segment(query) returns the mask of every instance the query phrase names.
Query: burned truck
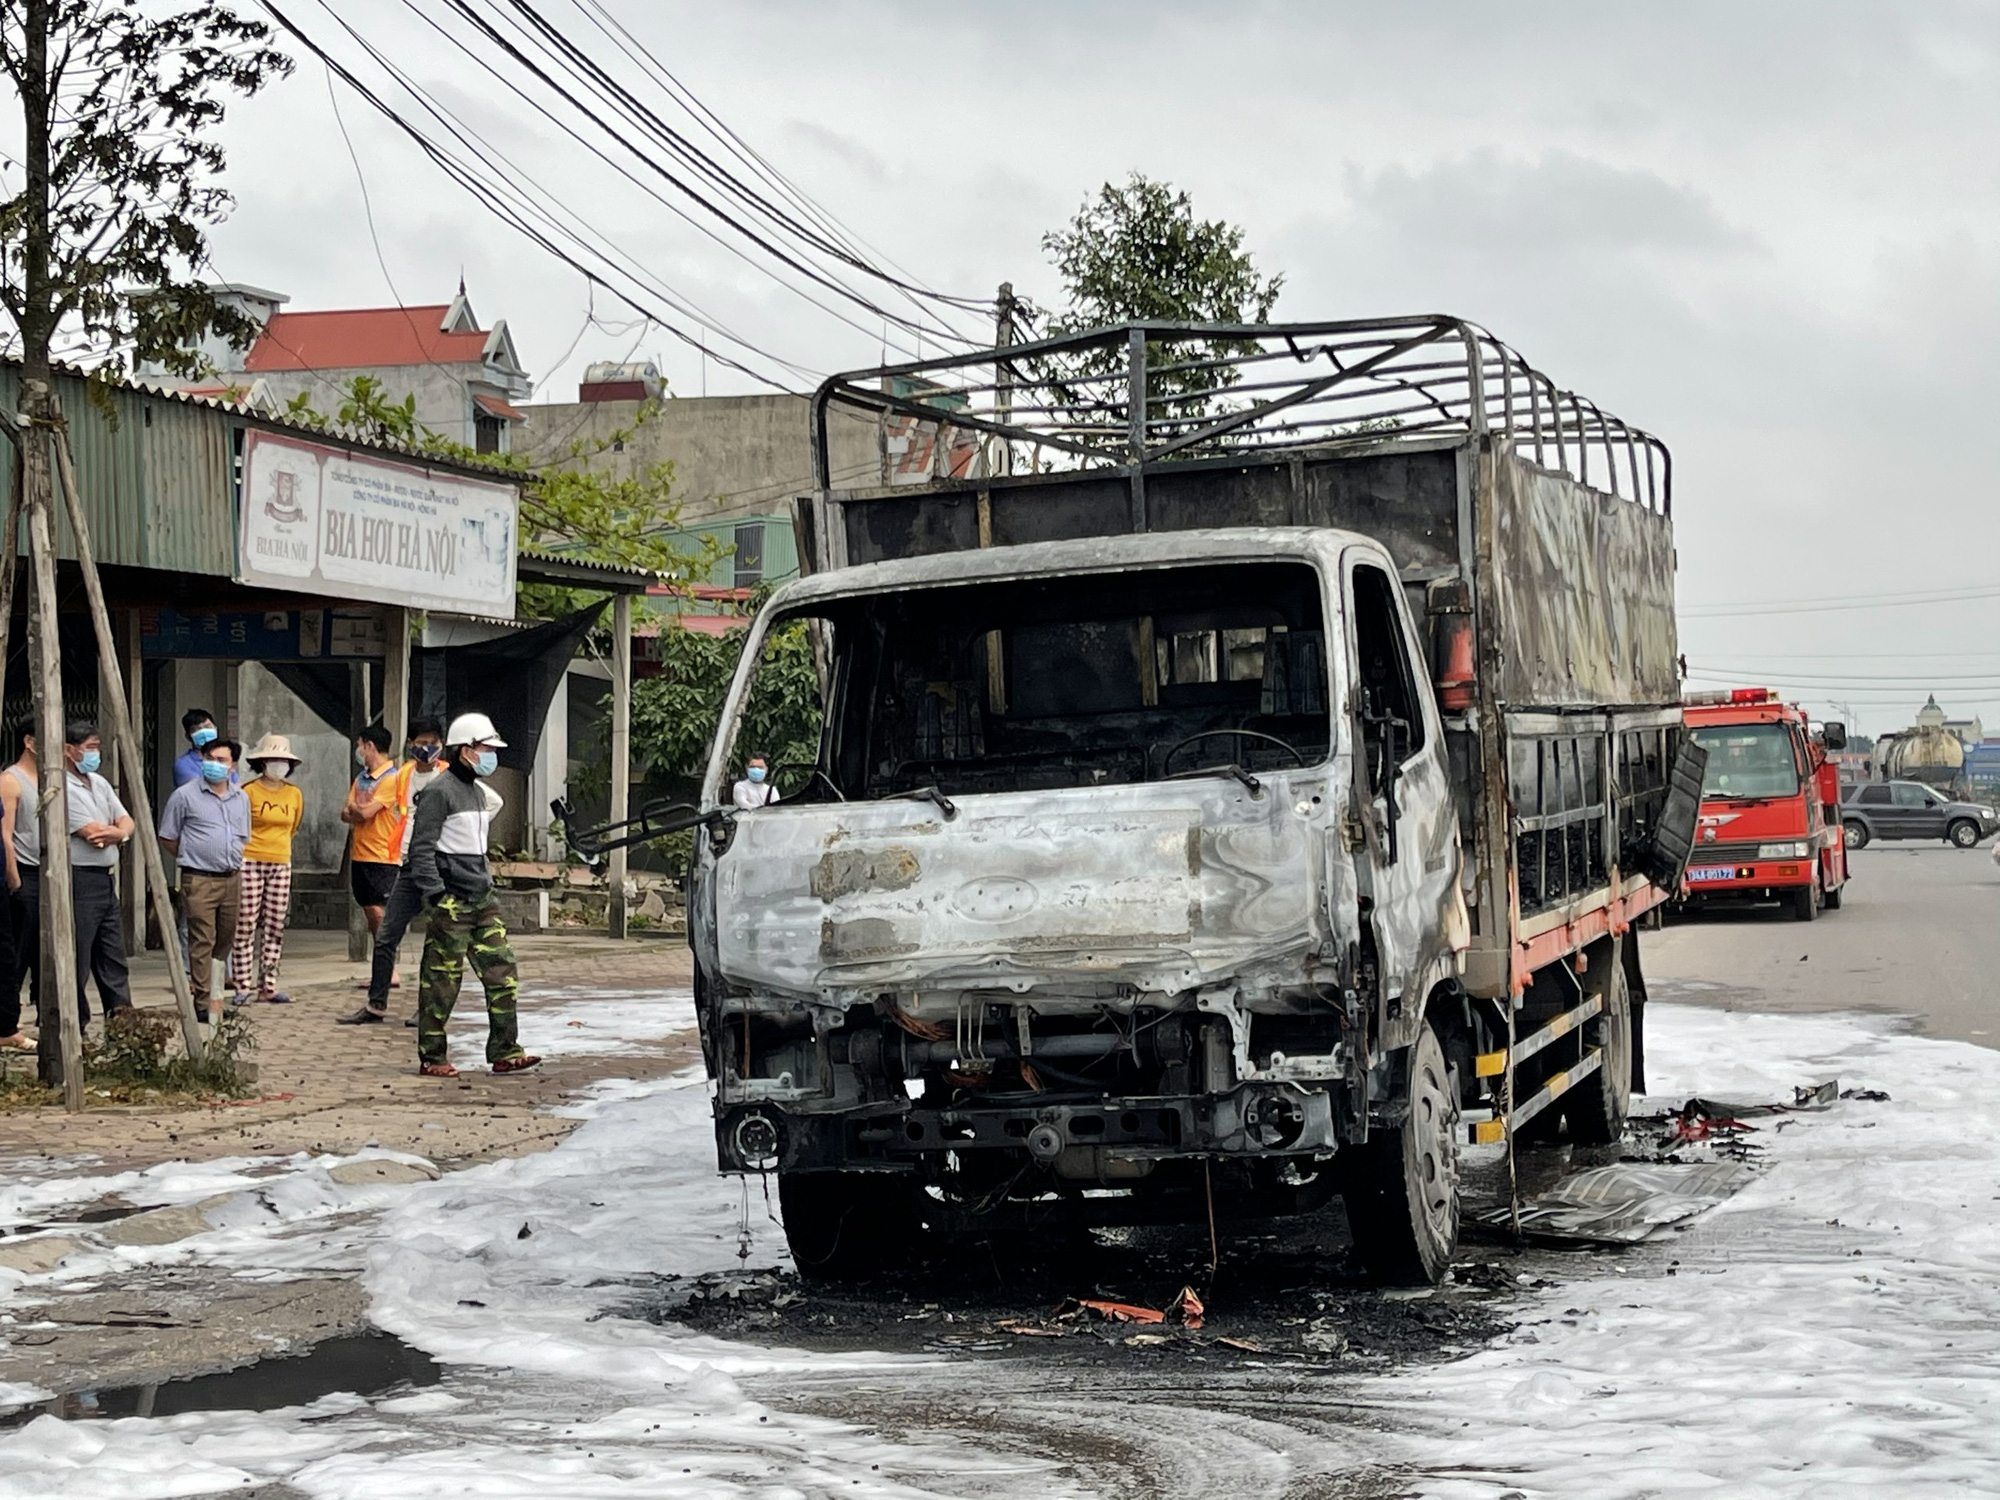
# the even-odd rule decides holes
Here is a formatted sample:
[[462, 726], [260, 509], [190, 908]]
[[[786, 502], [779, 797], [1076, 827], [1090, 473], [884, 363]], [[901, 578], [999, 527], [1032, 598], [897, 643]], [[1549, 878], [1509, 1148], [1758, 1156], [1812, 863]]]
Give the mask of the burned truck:
[[[1456, 1245], [1461, 1146], [1565, 1131], [1579, 1142], [1615, 1140], [1644, 1065], [1639, 919], [1676, 888], [1693, 828], [1701, 752], [1683, 743], [1676, 662], [1670, 456], [1660, 442], [1552, 382], [1482, 328], [1445, 315], [1287, 326], [1138, 325], [831, 378], [813, 398], [818, 487], [797, 508], [806, 575], [777, 589], [750, 627], [704, 781], [688, 889], [698, 1008], [723, 1171], [776, 1173], [791, 1250], [809, 1275], [879, 1273], [927, 1236], [1019, 1237], [1084, 1226], [1171, 1222], [1231, 1226], [1343, 1201], [1355, 1248], [1384, 1280], [1434, 1282]], [[811, 761], [773, 767], [778, 800], [748, 813], [727, 807], [745, 713], [775, 645], [788, 640], [816, 662], [823, 726]], [[831, 423], [873, 423], [888, 482], [842, 489], [828, 461]]]

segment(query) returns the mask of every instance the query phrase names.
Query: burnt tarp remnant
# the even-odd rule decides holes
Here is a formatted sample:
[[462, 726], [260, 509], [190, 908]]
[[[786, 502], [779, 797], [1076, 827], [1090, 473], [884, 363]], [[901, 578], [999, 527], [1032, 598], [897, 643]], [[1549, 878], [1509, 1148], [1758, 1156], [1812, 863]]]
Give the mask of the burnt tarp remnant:
[[[1531, 1237], [1588, 1243], [1631, 1244], [1640, 1242], [1664, 1226], [1685, 1221], [1721, 1203], [1745, 1186], [1756, 1173], [1749, 1167], [1732, 1163], [1667, 1164], [1624, 1163], [1590, 1169], [1567, 1177], [1551, 1189], [1519, 1206], [1519, 1229]], [[1511, 1224], [1510, 1210], [1503, 1205], [1473, 1214], [1476, 1221], [1503, 1229]]]

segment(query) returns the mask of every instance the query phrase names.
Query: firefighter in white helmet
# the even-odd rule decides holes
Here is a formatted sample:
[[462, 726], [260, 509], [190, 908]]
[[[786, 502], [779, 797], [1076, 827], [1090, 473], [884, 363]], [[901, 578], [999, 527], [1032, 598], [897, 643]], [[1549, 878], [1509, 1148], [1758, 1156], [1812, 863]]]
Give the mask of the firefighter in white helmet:
[[444, 758], [447, 772], [416, 802], [406, 872], [423, 899], [430, 918], [421, 963], [418, 1023], [419, 1073], [435, 1077], [457, 1076], [447, 1057], [445, 1028], [460, 990], [465, 962], [469, 956], [484, 988], [489, 1021], [486, 1056], [494, 1074], [520, 1073], [540, 1063], [519, 1046], [516, 1021], [517, 966], [494, 894], [487, 852], [492, 820], [501, 800], [486, 784], [506, 744], [486, 714], [461, 713], [446, 730]]

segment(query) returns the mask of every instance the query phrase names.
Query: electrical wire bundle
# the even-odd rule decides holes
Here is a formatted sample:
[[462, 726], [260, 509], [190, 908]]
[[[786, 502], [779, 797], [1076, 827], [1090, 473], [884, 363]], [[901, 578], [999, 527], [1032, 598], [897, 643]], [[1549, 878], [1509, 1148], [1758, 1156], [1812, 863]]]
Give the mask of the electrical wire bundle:
[[[992, 300], [949, 295], [930, 288], [861, 240], [755, 150], [597, 0], [442, 0], [441, 6], [401, 0], [411, 15], [587, 156], [785, 291], [889, 350], [920, 357], [924, 349], [979, 348], [991, 342]], [[274, 21], [493, 215], [619, 302], [716, 362], [774, 390], [795, 390], [823, 373], [758, 344], [688, 297], [552, 187], [537, 178], [413, 76], [329, 0], [312, 0], [326, 21], [321, 39], [274, 0], [260, 0]]]

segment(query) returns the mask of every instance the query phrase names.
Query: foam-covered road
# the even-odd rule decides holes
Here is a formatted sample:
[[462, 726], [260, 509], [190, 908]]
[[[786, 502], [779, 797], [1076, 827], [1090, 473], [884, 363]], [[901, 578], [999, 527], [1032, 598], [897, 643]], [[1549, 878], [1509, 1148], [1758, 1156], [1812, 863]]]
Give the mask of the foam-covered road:
[[[1512, 1332], [1404, 1365], [1299, 1359], [1163, 1360], [1153, 1349], [1078, 1361], [1050, 1352], [892, 1354], [817, 1338], [804, 1349], [630, 1316], [635, 1294], [661, 1278], [737, 1267], [742, 1189], [712, 1175], [704, 1085], [692, 1077], [597, 1089], [582, 1127], [555, 1150], [413, 1183], [346, 1184], [326, 1158], [159, 1169], [115, 1181], [59, 1175], [0, 1196], [0, 1217], [50, 1219], [111, 1192], [156, 1204], [210, 1202], [217, 1226], [165, 1246], [87, 1244], [53, 1271], [0, 1280], [5, 1338], [31, 1337], [37, 1297], [181, 1264], [221, 1266], [247, 1278], [361, 1272], [376, 1322], [441, 1363], [439, 1383], [375, 1396], [333, 1394], [283, 1410], [69, 1421], [41, 1415], [0, 1433], [0, 1496], [143, 1499], [284, 1486], [269, 1493], [320, 1496], [1024, 1496], [1593, 1496], [1959, 1496], [2000, 1488], [2000, 1055], [1907, 1035], [1880, 1018], [1759, 1016], [1661, 1004], [1650, 1015], [1654, 1095], [1789, 1098], [1793, 1084], [1833, 1077], [1892, 1096], [1767, 1123], [1760, 1177], [1692, 1225], [1626, 1252], [1533, 1259], [1551, 1285], [1501, 1299]], [[781, 1243], [759, 1200], [752, 1203], [752, 1265], [779, 1260]]]

